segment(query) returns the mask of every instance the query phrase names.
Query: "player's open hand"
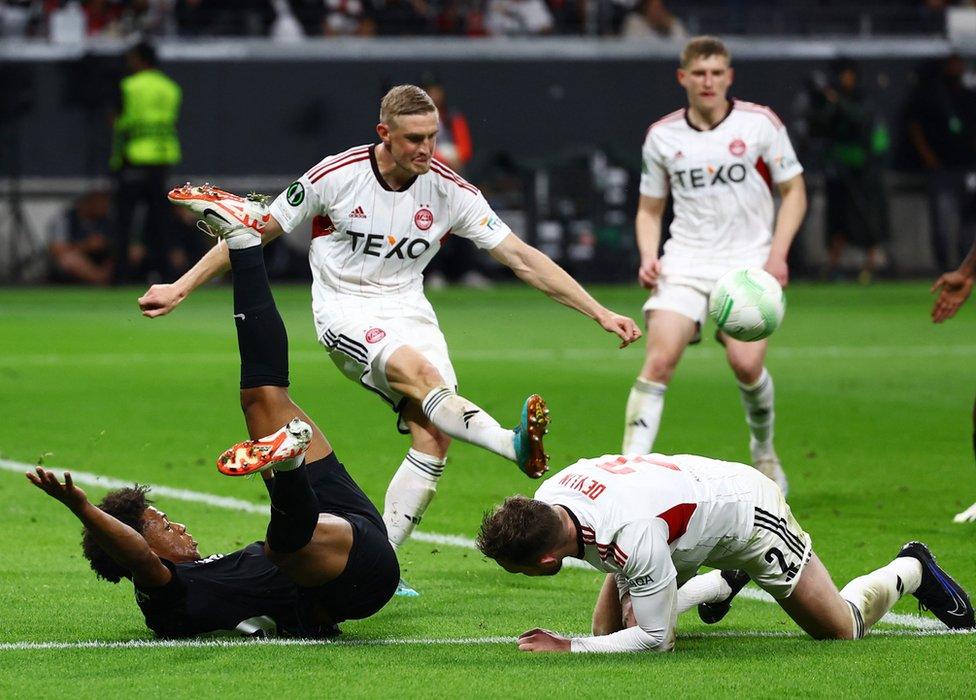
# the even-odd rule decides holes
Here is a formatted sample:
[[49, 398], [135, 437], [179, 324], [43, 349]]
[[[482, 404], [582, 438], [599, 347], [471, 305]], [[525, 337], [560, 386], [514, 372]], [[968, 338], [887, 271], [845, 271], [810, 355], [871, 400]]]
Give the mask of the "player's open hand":
[[930, 291], [934, 293], [938, 291], [939, 295], [932, 310], [932, 316], [933, 322], [938, 323], [953, 317], [959, 308], [969, 298], [973, 285], [973, 277], [958, 271], [942, 274], [933, 285]]
[[34, 472], [26, 472], [25, 475], [30, 482], [50, 496], [61, 502], [70, 509], [74, 510], [84, 505], [88, 501], [85, 492], [73, 484], [70, 472], [64, 472], [64, 483], [60, 483], [53, 472], [38, 466]]
[[138, 300], [139, 306], [144, 316], [152, 318], [167, 314], [171, 311], [185, 298], [185, 294], [180, 291], [172, 284], [154, 284]]
[[521, 634], [517, 640], [520, 651], [537, 652], [571, 652], [571, 640], [565, 637], [548, 630], [538, 628], [534, 628]]
[[646, 262], [642, 262], [638, 270], [638, 280], [641, 286], [646, 289], [655, 289], [661, 272], [661, 260], [656, 258]]
[[606, 331], [616, 334], [621, 340], [620, 348], [623, 348], [640, 338], [642, 333], [635, 322], [630, 318], [613, 312], [609, 312], [604, 316], [597, 320]]

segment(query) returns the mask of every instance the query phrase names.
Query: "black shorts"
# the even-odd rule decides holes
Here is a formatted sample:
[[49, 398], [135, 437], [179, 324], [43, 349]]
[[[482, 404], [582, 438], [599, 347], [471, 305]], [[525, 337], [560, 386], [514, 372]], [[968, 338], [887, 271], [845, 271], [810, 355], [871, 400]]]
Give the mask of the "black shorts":
[[353, 543], [345, 570], [335, 579], [319, 586], [299, 589], [304, 610], [315, 604], [326, 610], [335, 623], [350, 619], [362, 619], [379, 611], [393, 596], [400, 578], [399, 565], [381, 515], [338, 460], [334, 453], [307, 465], [310, 482], [319, 502], [320, 512], [335, 515], [348, 521], [352, 527]]

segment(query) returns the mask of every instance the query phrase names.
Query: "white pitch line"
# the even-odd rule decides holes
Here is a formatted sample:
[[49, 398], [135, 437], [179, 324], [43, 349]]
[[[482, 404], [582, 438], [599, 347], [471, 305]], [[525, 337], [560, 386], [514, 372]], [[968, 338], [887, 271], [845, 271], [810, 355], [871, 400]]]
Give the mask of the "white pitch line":
[[[8, 354], [0, 358], [0, 365], [15, 368], [57, 366], [116, 366], [120, 364], [164, 364], [168, 362], [210, 364], [237, 363], [238, 354], [229, 353], [178, 353], [162, 357], [157, 353], [56, 353], [21, 355]], [[937, 345], [903, 346], [891, 345], [887, 346], [828, 346], [806, 347], [777, 346], [772, 350], [777, 358], [786, 360], [795, 359], [802, 360], [832, 358], [839, 359], [884, 359], [892, 357], [918, 359], [949, 357], [970, 357], [976, 354], [976, 345]], [[538, 349], [512, 349], [459, 350], [450, 353], [456, 361], [556, 361], [561, 360], [634, 362], [634, 353], [607, 348], [584, 348]], [[295, 362], [303, 362], [324, 360], [324, 352], [301, 350], [291, 352], [290, 359]], [[715, 347], [700, 347], [693, 350], [695, 356], [711, 358], [724, 357], [724, 351]]]
[[[429, 646], [446, 645], [455, 646], [515, 644], [516, 636], [487, 636], [481, 637], [432, 638], [326, 639], [265, 638], [261, 639], [237, 638], [200, 638], [181, 640], [144, 639], [121, 641], [78, 641], [12, 642], [0, 643], [0, 651], [81, 650], [177, 649], [258, 647], [317, 647], [321, 646], [356, 647], [395, 646]], [[770, 631], [722, 630], [678, 634], [678, 640], [711, 639], [809, 638], [805, 633], [798, 631]], [[919, 637], [942, 636], [970, 636], [976, 634], [976, 630], [952, 630], [944, 628], [917, 630], [918, 629], [871, 630], [868, 637]], [[570, 635], [576, 637], [589, 636], [585, 634]]]
[[[258, 514], [268, 516], [269, 506], [234, 498], [183, 489], [147, 484], [154, 495], [190, 502], [199, 503], [226, 509]], [[880, 622], [897, 626], [937, 632], [948, 631], [940, 621], [916, 615], [889, 612]], [[70, 471], [75, 482], [80, 485], [93, 486], [109, 489], [131, 487], [134, 482], [91, 473], [44, 466], [59, 475], [65, 471]], [[411, 538], [421, 542], [477, 550], [473, 539], [464, 536], [414, 531]], [[747, 588], [738, 593], [739, 597], [766, 603], [775, 603], [771, 595], [759, 589]], [[34, 465], [0, 458], [0, 470], [23, 473], [34, 469]], [[570, 558], [564, 561], [564, 567], [597, 571], [584, 561]]]

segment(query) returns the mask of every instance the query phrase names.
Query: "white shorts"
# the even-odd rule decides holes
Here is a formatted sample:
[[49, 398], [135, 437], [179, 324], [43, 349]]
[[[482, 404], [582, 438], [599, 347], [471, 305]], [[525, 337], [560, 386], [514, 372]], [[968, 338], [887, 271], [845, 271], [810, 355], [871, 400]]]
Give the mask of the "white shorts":
[[659, 309], [673, 311], [689, 318], [700, 326], [704, 324], [708, 309], [709, 298], [716, 280], [710, 279], [668, 275], [660, 278], [656, 287], [643, 307], [645, 315], [651, 311]]
[[[778, 486], [771, 480], [757, 472], [758, 482], [757, 496], [754, 505], [754, 519], [751, 537], [745, 547], [734, 554], [733, 568], [739, 568], [746, 571], [757, 585], [777, 599], [784, 599], [790, 596], [798, 583], [803, 569], [812, 555], [812, 540], [795, 519]], [[722, 568], [729, 568], [725, 562]]]
[[[438, 371], [448, 386], [456, 387], [457, 381], [455, 371], [450, 360], [445, 339], [437, 324], [427, 319], [413, 317], [403, 318], [386, 318], [365, 315], [356, 317], [349, 316], [331, 319], [318, 341], [328, 350], [330, 358], [345, 376], [383, 397], [397, 413], [401, 410], [405, 397], [392, 389], [387, 382], [386, 364], [390, 356], [400, 347], [409, 346], [425, 357]], [[405, 428], [401, 420], [399, 427], [404, 432]]]

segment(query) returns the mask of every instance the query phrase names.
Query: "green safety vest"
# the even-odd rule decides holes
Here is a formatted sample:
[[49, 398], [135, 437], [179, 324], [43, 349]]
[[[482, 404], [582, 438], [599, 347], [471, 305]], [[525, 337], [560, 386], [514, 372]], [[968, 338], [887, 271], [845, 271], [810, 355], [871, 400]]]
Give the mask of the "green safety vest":
[[181, 152], [175, 126], [181, 105], [182, 91], [178, 84], [158, 70], [151, 69], [141, 71], [123, 79], [120, 84], [122, 96], [122, 110], [114, 125], [114, 139], [111, 165], [114, 170], [120, 168], [124, 163], [134, 165], [171, 165], [181, 162]]

